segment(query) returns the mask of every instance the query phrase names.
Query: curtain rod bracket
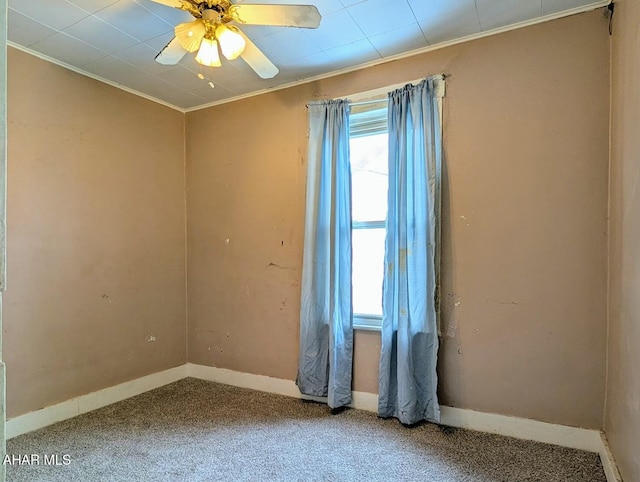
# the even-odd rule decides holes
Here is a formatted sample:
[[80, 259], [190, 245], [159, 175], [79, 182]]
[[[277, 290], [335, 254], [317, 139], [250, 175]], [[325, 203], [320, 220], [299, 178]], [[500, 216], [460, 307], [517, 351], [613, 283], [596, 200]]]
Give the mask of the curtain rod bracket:
[[612, 35], [613, 25], [613, 20], [615, 5], [616, 4], [612, 1], [606, 6], [607, 10], [605, 11], [605, 15], [608, 15], [609, 19], [609, 33], [610, 37]]

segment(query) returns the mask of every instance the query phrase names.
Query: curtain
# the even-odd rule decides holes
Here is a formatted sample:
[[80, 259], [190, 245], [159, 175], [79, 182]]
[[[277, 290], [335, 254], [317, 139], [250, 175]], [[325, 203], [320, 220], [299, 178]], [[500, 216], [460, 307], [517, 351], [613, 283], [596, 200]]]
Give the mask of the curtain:
[[301, 318], [299, 363], [296, 383], [303, 394], [327, 397], [329, 407], [336, 408], [348, 405], [351, 401], [353, 341], [351, 270], [351, 179], [349, 159], [349, 105], [347, 100], [332, 100], [309, 105], [309, 141], [305, 228], [301, 296]]
[[441, 159], [441, 130], [435, 79], [427, 79], [416, 85], [409, 85], [389, 93], [388, 127], [389, 133], [389, 178], [387, 232], [385, 248], [385, 270], [383, 286], [383, 312], [379, 386], [379, 416], [384, 417], [396, 417], [404, 424], [410, 425], [423, 420], [440, 422], [440, 412], [436, 393], [437, 385], [436, 367], [438, 344], [438, 334], [435, 305], [436, 275], [436, 244], [439, 213], [439, 170]]

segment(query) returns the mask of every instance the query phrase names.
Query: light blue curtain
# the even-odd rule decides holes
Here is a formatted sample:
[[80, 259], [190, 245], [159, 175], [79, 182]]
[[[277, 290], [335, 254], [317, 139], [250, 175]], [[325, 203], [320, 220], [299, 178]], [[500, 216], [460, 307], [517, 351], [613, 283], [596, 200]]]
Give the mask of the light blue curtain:
[[387, 230], [383, 290], [382, 340], [379, 382], [379, 416], [384, 417], [396, 417], [404, 424], [413, 424], [422, 420], [440, 422], [440, 412], [437, 397], [437, 379], [436, 368], [438, 345], [438, 335], [435, 304], [436, 276], [436, 218], [439, 214], [439, 164], [441, 160], [441, 134], [439, 112], [434, 80], [428, 79], [416, 85], [408, 85], [389, 94], [388, 128], [389, 134], [389, 180]]
[[300, 348], [298, 373], [296, 383], [303, 394], [328, 397], [328, 404], [332, 409], [348, 405], [351, 401], [353, 338], [351, 274], [351, 186], [349, 156], [349, 105], [347, 100], [333, 100], [309, 105], [309, 141], [303, 269], [302, 276]]

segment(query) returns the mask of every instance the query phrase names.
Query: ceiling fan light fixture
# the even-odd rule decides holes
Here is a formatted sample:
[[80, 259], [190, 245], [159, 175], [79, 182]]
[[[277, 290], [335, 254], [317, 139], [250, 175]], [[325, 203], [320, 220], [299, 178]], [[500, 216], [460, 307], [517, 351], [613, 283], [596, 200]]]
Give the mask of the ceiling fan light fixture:
[[233, 60], [240, 56], [246, 47], [246, 42], [243, 36], [238, 31], [237, 27], [220, 24], [216, 29], [216, 37], [219, 41], [221, 50], [224, 56], [229, 60]]
[[217, 42], [215, 39], [210, 39], [206, 37], [202, 39], [201, 45], [195, 60], [202, 65], [210, 67], [220, 67], [221, 63], [218, 51]]
[[190, 52], [194, 52], [198, 50], [201, 41], [205, 35], [206, 31], [205, 26], [200, 20], [197, 20], [192, 22], [184, 23], [177, 25], [174, 30], [176, 37], [184, 49]]
[[220, 42], [220, 50], [226, 59], [233, 60], [239, 57], [262, 79], [270, 79], [279, 73], [279, 69], [271, 61], [251, 40], [248, 36], [231, 23], [236, 23], [244, 25], [262, 25], [283, 27], [318, 28], [322, 17], [315, 5], [301, 5], [285, 4], [244, 4], [244, 0], [150, 0], [158, 3], [184, 10], [191, 14], [197, 20], [179, 25], [176, 29], [176, 36], [155, 58], [157, 62], [166, 65], [177, 65], [185, 55], [184, 49], [190, 52], [197, 52], [196, 61], [205, 66], [221, 66], [218, 44]]

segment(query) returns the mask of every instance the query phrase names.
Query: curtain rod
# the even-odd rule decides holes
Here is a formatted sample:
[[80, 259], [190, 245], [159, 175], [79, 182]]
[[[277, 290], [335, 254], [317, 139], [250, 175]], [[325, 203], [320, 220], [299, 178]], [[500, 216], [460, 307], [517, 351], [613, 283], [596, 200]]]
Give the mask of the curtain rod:
[[[349, 102], [349, 105], [354, 106], [364, 105], [384, 102], [387, 100], [383, 98], [379, 99], [369, 100], [367, 101]], [[311, 101], [304, 105], [308, 108], [310, 106], [316, 105], [320, 105], [327, 100], [332, 100], [334, 99], [328, 99], [324, 100]]]
[[[357, 106], [378, 103], [384, 101], [386, 99], [380, 98], [380, 99], [352, 102], [348, 103], [353, 106]], [[444, 80], [452, 75], [446, 74], [442, 73], [444, 74], [439, 74], [427, 77], [422, 80]], [[312, 105], [319, 105], [328, 100], [334, 100], [332, 99], [325, 99], [323, 100], [311, 101], [305, 104], [307, 108]], [[411, 85], [411, 82], [407, 83]]]
[[370, 100], [360, 101], [354, 102], [350, 102], [348, 103], [352, 106], [356, 106], [372, 104], [384, 102], [388, 101], [387, 100], [386, 96], [385, 98], [382, 98]]

